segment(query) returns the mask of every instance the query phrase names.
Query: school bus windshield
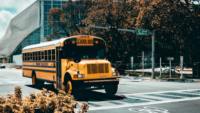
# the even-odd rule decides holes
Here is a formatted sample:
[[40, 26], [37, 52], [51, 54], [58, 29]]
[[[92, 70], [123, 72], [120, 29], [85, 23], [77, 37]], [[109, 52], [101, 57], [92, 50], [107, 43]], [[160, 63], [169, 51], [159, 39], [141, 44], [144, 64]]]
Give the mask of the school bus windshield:
[[88, 49], [72, 49], [68, 50], [70, 49], [66, 50], [64, 48], [63, 54], [63, 58], [73, 58], [77, 57], [84, 58], [105, 58], [105, 49], [97, 49], [89, 48], [91, 49], [86, 48]]

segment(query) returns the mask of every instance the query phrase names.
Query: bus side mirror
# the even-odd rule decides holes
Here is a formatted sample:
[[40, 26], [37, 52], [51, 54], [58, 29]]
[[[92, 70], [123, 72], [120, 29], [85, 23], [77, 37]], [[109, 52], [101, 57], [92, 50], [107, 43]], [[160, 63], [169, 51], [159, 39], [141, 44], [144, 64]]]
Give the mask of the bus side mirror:
[[77, 63], [78, 63], [82, 60], [81, 59], [80, 57], [76, 57], [75, 59], [74, 57], [74, 62]]

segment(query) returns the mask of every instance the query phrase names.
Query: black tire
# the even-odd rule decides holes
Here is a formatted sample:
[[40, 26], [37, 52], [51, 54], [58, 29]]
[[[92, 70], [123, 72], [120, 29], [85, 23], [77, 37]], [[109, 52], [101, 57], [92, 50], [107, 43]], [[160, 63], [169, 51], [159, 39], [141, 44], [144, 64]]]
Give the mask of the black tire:
[[105, 90], [107, 95], [112, 96], [116, 94], [118, 89], [118, 85], [105, 85]]
[[73, 84], [71, 79], [67, 79], [65, 83], [66, 83], [65, 86], [65, 92], [72, 95], [77, 95], [78, 93], [78, 88], [77, 90], [78, 87]]

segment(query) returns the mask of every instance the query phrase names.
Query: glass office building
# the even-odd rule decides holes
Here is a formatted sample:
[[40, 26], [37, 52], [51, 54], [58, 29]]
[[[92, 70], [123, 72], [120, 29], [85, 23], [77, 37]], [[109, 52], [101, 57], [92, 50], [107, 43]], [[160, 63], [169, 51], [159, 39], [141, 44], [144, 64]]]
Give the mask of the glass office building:
[[49, 13], [49, 9], [57, 7], [58, 8], [62, 8], [62, 4], [66, 4], [68, 0], [37, 0], [31, 5], [12, 19], [11, 20], [8, 27], [6, 32], [4, 36], [0, 39], [0, 58], [2, 58], [1, 54], [2, 55], [10, 56], [11, 60], [13, 55], [21, 54], [21, 50], [26, 46], [34, 44], [39, 44], [37, 43], [45, 42], [45, 37], [46, 35], [50, 35], [52, 30], [50, 29], [51, 28], [47, 29], [49, 26], [47, 21]]

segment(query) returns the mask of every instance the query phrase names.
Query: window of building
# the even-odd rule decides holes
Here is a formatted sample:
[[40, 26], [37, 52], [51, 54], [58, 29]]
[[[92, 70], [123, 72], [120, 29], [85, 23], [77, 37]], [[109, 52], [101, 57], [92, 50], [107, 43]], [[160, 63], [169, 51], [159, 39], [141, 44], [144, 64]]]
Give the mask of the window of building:
[[52, 60], [51, 57], [51, 50], [48, 50], [48, 60]]
[[53, 8], [61, 8], [61, 5], [53, 5]]
[[48, 19], [49, 13], [44, 13], [44, 21], [47, 21]]
[[47, 60], [48, 54], [47, 55], [47, 50], [45, 50], [45, 60]]
[[62, 1], [62, 4], [66, 4], [67, 2], [66, 1]]
[[50, 8], [51, 10], [51, 5], [44, 5], [44, 12], [49, 13]]
[[51, 4], [51, 1], [44, 1], [44, 4]]
[[52, 60], [55, 60], [55, 49], [53, 49], [52, 52]]
[[53, 1], [53, 4], [61, 4], [61, 1]]

